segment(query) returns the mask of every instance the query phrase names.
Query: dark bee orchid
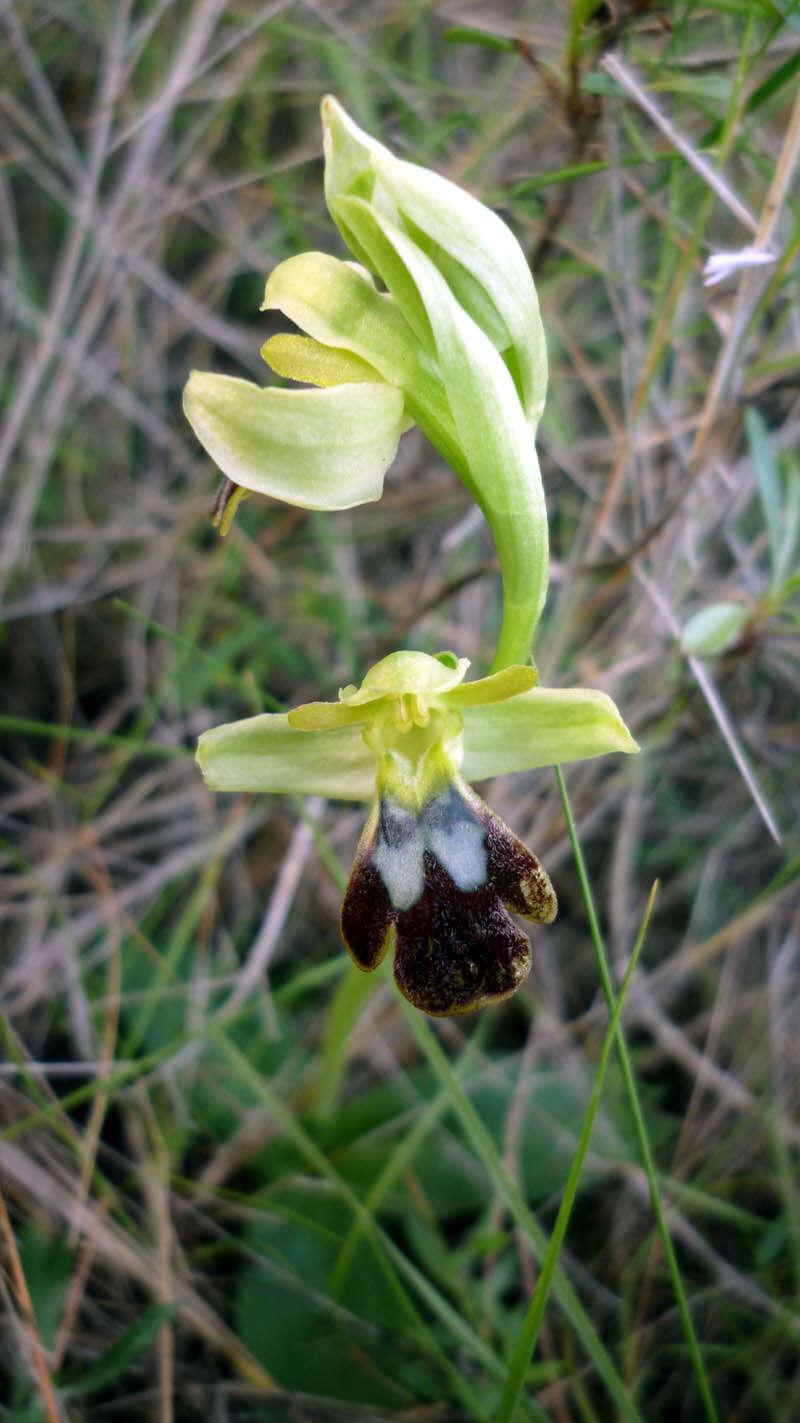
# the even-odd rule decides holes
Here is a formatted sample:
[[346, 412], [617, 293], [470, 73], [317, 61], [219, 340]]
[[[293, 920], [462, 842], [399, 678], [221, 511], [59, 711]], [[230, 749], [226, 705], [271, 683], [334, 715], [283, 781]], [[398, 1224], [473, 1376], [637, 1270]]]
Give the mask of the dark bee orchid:
[[342, 934], [359, 968], [373, 970], [395, 942], [395, 978], [406, 998], [432, 1015], [462, 1012], [513, 993], [530, 968], [530, 945], [511, 914], [546, 924], [556, 913], [556, 897], [540, 863], [470, 789], [469, 780], [636, 748], [613, 703], [601, 693], [580, 689], [540, 690], [527, 659], [546, 594], [549, 569], [547, 515], [534, 438], [546, 396], [547, 360], [535, 286], [520, 244], [497, 215], [443, 177], [400, 159], [369, 135], [329, 96], [322, 101], [326, 201], [355, 263], [311, 251], [279, 263], [267, 281], [263, 308], [278, 309], [304, 334], [278, 334], [261, 351], [275, 373], [306, 388], [261, 387], [234, 377], [194, 371], [184, 393], [184, 409], [194, 431], [228, 480], [217, 513], [223, 533], [244, 490], [258, 491], [305, 508], [334, 511], [378, 498], [402, 433], [416, 423], [451, 465], [479, 505], [492, 529], [503, 579], [503, 618], [493, 663], [494, 676], [465, 684], [467, 662], [448, 655], [396, 652], [371, 669], [360, 688], [346, 687], [336, 703], [318, 703], [217, 728], [201, 737], [197, 758], [214, 789], [306, 793], [373, 802], [342, 908]]
[[532, 667], [514, 666], [475, 682], [463, 682], [468, 662], [445, 653], [435, 658], [419, 652], [398, 652], [372, 667], [360, 687], [343, 688], [337, 703], [310, 703], [284, 715], [266, 715], [215, 729], [201, 738], [197, 756], [208, 782], [217, 789], [317, 792], [348, 799], [372, 798], [372, 808], [358, 847], [342, 910], [342, 935], [356, 964], [366, 972], [377, 967], [394, 941], [396, 985], [414, 1005], [435, 1016], [462, 1012], [503, 999], [515, 991], [530, 969], [530, 944], [510, 914], [547, 924], [557, 913], [556, 895], [540, 862], [470, 788], [460, 767], [477, 776], [637, 748], [612, 702], [604, 694], [583, 689], [539, 690]]

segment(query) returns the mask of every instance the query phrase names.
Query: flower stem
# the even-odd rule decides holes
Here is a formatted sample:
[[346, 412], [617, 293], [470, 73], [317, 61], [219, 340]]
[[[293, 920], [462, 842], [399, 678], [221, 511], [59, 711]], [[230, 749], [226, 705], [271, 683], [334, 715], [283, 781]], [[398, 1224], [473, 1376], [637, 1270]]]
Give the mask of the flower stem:
[[504, 588], [503, 611], [503, 619], [495, 655], [489, 673], [494, 673], [508, 667], [528, 664], [531, 657], [531, 646], [538, 616], [535, 610], [528, 604], [519, 606], [514, 604], [505, 595]]

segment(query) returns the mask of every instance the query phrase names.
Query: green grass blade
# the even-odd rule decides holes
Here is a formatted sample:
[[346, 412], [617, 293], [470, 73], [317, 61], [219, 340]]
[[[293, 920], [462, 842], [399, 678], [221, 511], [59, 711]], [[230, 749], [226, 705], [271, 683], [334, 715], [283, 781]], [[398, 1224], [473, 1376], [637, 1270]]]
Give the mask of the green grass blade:
[[[488, 1176], [505, 1201], [510, 1213], [529, 1241], [535, 1258], [540, 1265], [546, 1256], [549, 1238], [529, 1208], [521, 1191], [509, 1174], [487, 1129], [464, 1090], [432, 1030], [416, 1009], [402, 1000], [401, 1005], [407, 1022], [422, 1051], [441, 1082], [448, 1090], [452, 1106]], [[633, 1423], [641, 1423], [641, 1416], [611, 1358], [564, 1272], [556, 1265], [553, 1283], [554, 1293], [599, 1375], [605, 1384], [621, 1415]]]
[[476, 1420], [489, 1420], [479, 1395], [437, 1342], [401, 1282], [398, 1270], [415, 1285], [428, 1307], [435, 1310], [444, 1324], [455, 1334], [456, 1339], [498, 1377], [504, 1373], [502, 1362], [448, 1303], [437, 1289], [418, 1272], [381, 1229], [356, 1194], [278, 1095], [222, 1030], [211, 1026], [211, 1033], [244, 1081], [259, 1099], [289, 1140], [293, 1142], [313, 1170], [332, 1184], [349, 1206], [360, 1223], [365, 1236], [372, 1246], [377, 1260], [407, 1313], [413, 1329], [413, 1333], [447, 1373], [461, 1400]]
[[590, 1143], [594, 1122], [602, 1094], [609, 1059], [629, 987], [641, 952], [652, 911], [657, 886], [657, 882], [652, 889], [620, 992], [617, 998], [603, 1042], [590, 1101], [584, 1119], [577, 1147], [572, 1161], [561, 1204], [547, 1251], [533, 1295], [509, 1365], [509, 1372], [495, 1423], [511, 1423], [524, 1386], [525, 1378], [542, 1322], [557, 1262], [577, 1195], [581, 1175]]
[[749, 450], [769, 540], [773, 581], [778, 581], [781, 575], [780, 562], [781, 538], [781, 500], [780, 481], [775, 460], [769, 440], [769, 433], [763, 417], [757, 409], [751, 406], [746, 410], [745, 423]]
[[[666, 1258], [667, 1266], [681, 1319], [705, 1414], [710, 1423], [717, 1423], [718, 1418], [693, 1322], [677, 1259], [662, 1205], [657, 1175], [634, 1075], [623, 1031], [618, 1023], [615, 1035], [620, 1066], [644, 1169], [647, 1176], [653, 1210]], [[603, 991], [609, 1011], [614, 1013], [615, 995], [589, 880], [562, 770], [555, 767], [558, 783], [596, 955]]]
[[172, 1302], [151, 1307], [117, 1339], [106, 1350], [96, 1361], [77, 1378], [67, 1381], [60, 1386], [59, 1392], [63, 1398], [85, 1397], [117, 1382], [128, 1367], [135, 1362], [164, 1324], [168, 1323], [175, 1313], [176, 1307]]

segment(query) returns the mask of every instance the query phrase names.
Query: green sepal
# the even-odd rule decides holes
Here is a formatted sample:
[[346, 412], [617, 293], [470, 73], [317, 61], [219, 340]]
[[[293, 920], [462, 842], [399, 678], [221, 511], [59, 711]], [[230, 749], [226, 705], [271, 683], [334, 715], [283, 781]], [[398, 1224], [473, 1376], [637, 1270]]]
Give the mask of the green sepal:
[[346, 508], [380, 498], [384, 475], [394, 458], [401, 435], [406, 427], [402, 392], [382, 383], [345, 384], [332, 389], [291, 390], [272, 387], [264, 388], [239, 378], [193, 371], [185, 388], [183, 403], [185, 413], [200, 442], [224, 474], [236, 484], [304, 508], [327, 510]]
[[208, 786], [218, 791], [286, 793], [297, 795], [313, 794], [349, 801], [370, 801], [375, 791], [375, 758], [364, 742], [361, 727], [357, 725], [322, 731], [294, 730], [286, 713], [270, 713], [219, 726], [203, 734], [198, 741], [197, 759]]
[[613, 752], [633, 753], [639, 749], [610, 697], [599, 691], [581, 688], [559, 689], [536, 688], [493, 706], [465, 707], [462, 712], [464, 727], [464, 754], [462, 773], [467, 781], [473, 781], [506, 773], [583, 760]]
[[[365, 744], [360, 721], [317, 730], [293, 728], [287, 714], [266, 714], [217, 727], [200, 737], [197, 758], [208, 784], [215, 790], [324, 795], [338, 800], [370, 801], [375, 793], [376, 769], [375, 751]], [[588, 759], [612, 752], [632, 753], [638, 750], [613, 701], [604, 693], [588, 689], [533, 689], [491, 705], [463, 706], [463, 777], [469, 781], [555, 764]], [[396, 791], [412, 796], [412, 762], [420, 759], [414, 731], [394, 739], [391, 770], [384, 762], [383, 776], [388, 775]], [[446, 762], [456, 765], [455, 725], [440, 724]], [[341, 711], [341, 715], [364, 710], [334, 703], [309, 704]], [[425, 769], [424, 781], [445, 768], [434, 760]], [[419, 786], [413, 786], [413, 800], [420, 794]], [[437, 738], [428, 734], [429, 745]]]
[[434, 698], [449, 694], [461, 684], [470, 664], [467, 658], [455, 659], [454, 664], [448, 665], [439, 659], [418, 651], [401, 650], [388, 655], [368, 670], [359, 688], [347, 687], [340, 692], [341, 699], [354, 707], [382, 696], [420, 695], [425, 698]]

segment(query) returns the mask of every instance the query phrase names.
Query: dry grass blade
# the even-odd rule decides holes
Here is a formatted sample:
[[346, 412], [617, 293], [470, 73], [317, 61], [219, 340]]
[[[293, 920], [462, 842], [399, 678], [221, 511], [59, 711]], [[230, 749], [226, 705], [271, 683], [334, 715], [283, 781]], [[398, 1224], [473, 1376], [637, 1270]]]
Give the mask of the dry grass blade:
[[[160, 1276], [157, 1258], [127, 1237], [120, 1228], [103, 1220], [86, 1205], [75, 1206], [71, 1182], [54, 1169], [46, 1170], [32, 1161], [30, 1155], [13, 1145], [0, 1142], [0, 1174], [6, 1182], [7, 1190], [25, 1201], [28, 1209], [33, 1204], [53, 1222], [65, 1228], [74, 1221], [85, 1238], [93, 1243], [95, 1258], [116, 1273], [139, 1285], [149, 1294]], [[172, 1277], [173, 1298], [188, 1326], [210, 1346], [227, 1357], [240, 1375], [268, 1393], [275, 1387], [273, 1381], [197, 1291], [186, 1280]]]
[[54, 1392], [47, 1361], [38, 1331], [30, 1296], [17, 1249], [15, 1238], [2, 1193], [0, 1191], [0, 1230], [2, 1234], [4, 1248], [8, 1258], [8, 1268], [15, 1294], [29, 1334], [28, 1345], [32, 1354], [32, 1366], [38, 1389], [45, 1407], [47, 1423], [59, 1423], [61, 1415]]

